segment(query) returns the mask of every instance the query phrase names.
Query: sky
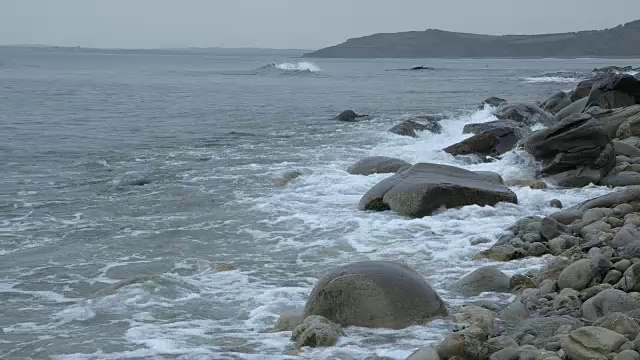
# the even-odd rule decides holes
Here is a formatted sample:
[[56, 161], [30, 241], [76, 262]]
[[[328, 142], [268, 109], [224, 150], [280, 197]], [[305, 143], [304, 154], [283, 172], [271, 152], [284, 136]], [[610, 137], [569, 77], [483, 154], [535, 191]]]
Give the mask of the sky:
[[0, 0], [0, 44], [27, 44], [116, 48], [236, 47], [315, 49], [340, 43], [350, 38], [376, 33], [433, 29], [490, 34], [518, 34], [562, 32], [610, 28], [640, 18], [640, 0], [473, 0], [187, 0]]

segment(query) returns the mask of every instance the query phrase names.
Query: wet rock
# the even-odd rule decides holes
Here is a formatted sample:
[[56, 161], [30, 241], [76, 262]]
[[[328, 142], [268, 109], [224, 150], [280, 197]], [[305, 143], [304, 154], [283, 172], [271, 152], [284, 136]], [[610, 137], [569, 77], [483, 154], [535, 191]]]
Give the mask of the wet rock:
[[614, 268], [620, 272], [623, 273], [632, 265], [632, 262], [628, 259], [622, 259], [614, 264]]
[[435, 318], [446, 316], [447, 312], [444, 302], [423, 277], [405, 265], [383, 261], [365, 261], [342, 266], [330, 272], [318, 281], [309, 297], [304, 312], [305, 316], [314, 315], [323, 316], [341, 325], [397, 329], [419, 324], [424, 324]]
[[556, 280], [564, 269], [572, 263], [570, 259], [562, 257], [555, 257], [548, 261], [545, 265], [541, 270], [537, 277], [538, 284], [547, 279]]
[[[582, 203], [555, 213], [550, 216], [561, 223], [568, 224], [582, 217], [585, 212], [591, 209], [598, 208], [612, 208], [622, 204], [640, 204], [640, 186], [632, 186], [592, 199], [586, 201]], [[608, 214], [601, 217], [610, 216]], [[612, 209], [606, 209], [610, 211]]]
[[427, 216], [442, 208], [452, 208], [474, 204], [484, 206], [492, 206], [502, 201], [517, 203], [517, 196], [504, 185], [491, 181], [487, 178], [474, 172], [450, 166], [426, 163], [419, 163], [406, 170], [380, 182], [365, 194], [358, 205], [361, 210], [392, 210], [402, 215], [413, 217], [420, 217]]
[[490, 260], [497, 261], [508, 261], [522, 258], [526, 255], [524, 250], [515, 248], [513, 245], [505, 244], [501, 245], [493, 246], [486, 250], [480, 252], [474, 257], [477, 259], [485, 258]]
[[518, 138], [521, 139], [525, 138], [531, 134], [531, 129], [526, 125], [517, 122], [512, 120], [498, 120], [494, 121], [480, 123], [472, 123], [466, 124], [463, 128], [463, 134], [479, 134], [491, 130], [504, 128], [511, 129]]
[[516, 324], [521, 322], [529, 317], [529, 312], [523, 302], [521, 298], [518, 298], [515, 300], [504, 309], [500, 312], [499, 318], [511, 324]]
[[540, 180], [510, 180], [505, 183], [509, 186], [518, 187], [529, 187], [532, 189], [546, 189], [547, 187], [546, 183], [544, 181]]
[[273, 181], [274, 186], [283, 187], [287, 186], [288, 184], [297, 179], [304, 174], [301, 173], [303, 172], [297, 171], [290, 171], [283, 174], [279, 178], [275, 178]]
[[499, 156], [513, 149], [520, 139], [513, 128], [495, 128], [480, 133], [443, 149], [446, 152], [454, 156], [461, 155], [466, 155], [473, 154], [481, 156]]
[[563, 205], [561, 201], [557, 199], [552, 199], [549, 204], [550, 206], [555, 208], [562, 209], [563, 207]]
[[410, 167], [412, 164], [400, 159], [382, 156], [374, 156], [372, 157], [368, 157], [357, 162], [346, 170], [351, 174], [360, 175], [368, 175], [380, 173], [396, 173], [401, 168], [406, 166]]
[[633, 171], [624, 171], [615, 174], [611, 174], [602, 178], [600, 182], [600, 185], [612, 187], [618, 187], [636, 185], [640, 185], [640, 173]]
[[627, 340], [623, 336], [605, 328], [591, 326], [587, 326], [573, 331], [561, 342], [562, 348], [571, 360], [582, 360], [601, 359], [607, 355], [618, 350]]
[[485, 359], [489, 357], [489, 350], [486, 343], [489, 336], [480, 329], [475, 327], [471, 327], [459, 332], [447, 335], [441, 344], [436, 347], [436, 349], [440, 357], [445, 359], [449, 359], [455, 356], [461, 357], [465, 359]]
[[399, 135], [412, 137], [416, 138], [418, 137], [417, 132], [425, 131], [429, 131], [437, 134], [441, 132], [442, 128], [438, 121], [425, 118], [428, 123], [421, 123], [414, 120], [405, 120], [394, 126], [388, 131]]
[[287, 331], [291, 331], [295, 329], [299, 325], [303, 322], [303, 310], [301, 309], [299, 310], [293, 310], [287, 311], [281, 314], [274, 326], [274, 330], [278, 332]]
[[588, 320], [596, 320], [606, 315], [616, 312], [625, 312], [640, 308], [640, 299], [629, 294], [623, 291], [613, 289], [609, 289], [600, 292], [596, 295], [584, 302], [582, 306], [582, 313], [584, 318]]
[[602, 327], [613, 331], [626, 337], [631, 340], [636, 338], [640, 332], [640, 326], [637, 320], [621, 313], [612, 313], [601, 318], [594, 322], [594, 326]]
[[411, 354], [409, 356], [406, 360], [440, 360], [440, 358], [437, 351], [432, 347], [428, 347], [424, 348], [420, 348], [415, 351]]
[[553, 307], [555, 310], [566, 309], [571, 311], [580, 309], [582, 303], [580, 299], [580, 293], [572, 289], [564, 288], [553, 300]]
[[497, 173], [488, 171], [474, 171], [479, 175], [483, 176], [490, 181], [492, 181], [500, 184], [504, 184], [504, 181], [501, 175]]
[[560, 91], [549, 97], [549, 98], [542, 102], [540, 107], [544, 110], [552, 114], [556, 114], [561, 110], [572, 103], [572, 102], [568, 95], [564, 91]]
[[491, 338], [487, 342], [487, 346], [490, 354], [493, 354], [501, 350], [509, 348], [518, 348], [519, 346], [517, 342], [511, 337], [507, 336], [500, 336]]
[[497, 97], [493, 96], [486, 99], [479, 105], [481, 109], [488, 105], [489, 106], [494, 107], [498, 107], [507, 103], [507, 100]]
[[367, 117], [369, 115], [360, 115], [356, 113], [352, 110], [346, 110], [337, 115], [336, 118], [337, 120], [347, 122], [354, 122], [358, 121], [359, 118]]
[[336, 344], [342, 334], [340, 327], [322, 316], [309, 316], [299, 325], [293, 330], [292, 337], [291, 339], [296, 343], [297, 348], [301, 348], [306, 346], [313, 347], [329, 347]]
[[492, 242], [493, 240], [489, 238], [480, 236], [481, 237], [476, 237], [470, 240], [470, 245], [476, 245], [488, 243]]
[[494, 266], [486, 266], [476, 270], [462, 278], [456, 283], [455, 288], [457, 289], [466, 296], [473, 296], [478, 295], [483, 292], [507, 292], [510, 290], [509, 281], [510, 281], [509, 277]]
[[541, 124], [547, 126], [553, 125], [557, 122], [552, 115], [536, 106], [527, 104], [508, 104], [499, 108], [495, 115], [500, 120], [511, 120], [528, 126], [532, 126], [536, 124]]

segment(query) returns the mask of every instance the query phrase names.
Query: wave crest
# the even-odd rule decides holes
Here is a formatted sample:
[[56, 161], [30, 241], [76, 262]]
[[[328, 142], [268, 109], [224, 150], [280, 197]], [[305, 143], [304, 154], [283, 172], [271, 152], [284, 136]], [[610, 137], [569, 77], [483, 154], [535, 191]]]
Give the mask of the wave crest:
[[309, 62], [297, 62], [293, 63], [285, 62], [283, 63], [274, 63], [263, 66], [257, 69], [257, 71], [268, 71], [284, 73], [318, 73], [322, 71], [316, 64]]

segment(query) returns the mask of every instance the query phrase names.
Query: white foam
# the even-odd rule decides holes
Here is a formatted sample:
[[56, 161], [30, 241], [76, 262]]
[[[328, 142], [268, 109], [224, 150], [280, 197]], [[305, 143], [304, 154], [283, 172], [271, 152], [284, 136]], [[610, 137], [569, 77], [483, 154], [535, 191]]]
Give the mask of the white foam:
[[523, 80], [528, 83], [578, 83], [583, 79], [572, 77], [547, 76], [542, 76], [538, 77], [527, 77]]
[[299, 71], [314, 72], [318, 72], [322, 71], [316, 64], [309, 62], [303, 62], [289, 63], [285, 62], [285, 63], [276, 64], [275, 67], [278, 69], [288, 71]]

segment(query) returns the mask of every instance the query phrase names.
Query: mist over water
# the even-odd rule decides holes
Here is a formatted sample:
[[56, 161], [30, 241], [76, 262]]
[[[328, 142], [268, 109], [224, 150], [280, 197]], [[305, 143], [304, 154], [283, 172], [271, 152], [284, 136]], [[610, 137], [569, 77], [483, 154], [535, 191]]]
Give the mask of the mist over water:
[[[487, 263], [471, 260], [471, 255], [491, 244], [469, 245], [477, 236], [495, 240], [504, 228], [522, 216], [552, 213], [548, 200], [557, 198], [567, 206], [610, 191], [599, 187], [568, 190], [514, 188], [521, 203], [489, 207], [469, 206], [421, 219], [407, 219], [392, 213], [358, 212], [357, 202], [368, 189], [389, 175], [358, 176], [347, 174], [347, 167], [363, 157], [375, 155], [398, 157], [413, 163], [426, 161], [498, 172], [507, 180], [532, 178], [537, 166], [526, 154], [514, 151], [495, 163], [472, 164], [443, 153], [441, 149], [467, 137], [461, 133], [465, 123], [494, 120], [491, 109], [477, 109], [480, 102], [491, 95], [531, 103], [572, 85], [595, 68], [620, 62], [606, 59], [544, 60], [327, 60], [301, 61], [296, 52], [233, 53], [204, 50], [131, 51], [30, 48], [0, 48], [0, 123], [9, 137], [0, 144], [0, 307], [0, 358], [102, 359], [153, 358], [192, 359], [292, 359], [289, 334], [270, 331], [282, 311], [303, 306], [316, 280], [329, 268], [360, 260], [379, 259], [404, 262], [423, 274], [451, 307], [462, 304], [462, 298], [448, 290], [448, 283]], [[349, 328], [336, 348], [303, 351], [306, 358], [364, 359], [374, 354], [403, 360], [413, 349], [438, 340], [450, 327], [442, 320], [398, 331]], [[425, 114], [444, 114], [442, 134], [420, 133], [416, 140], [386, 132], [397, 121]], [[497, 265], [508, 274], [539, 266], [544, 259], [526, 259]], [[371, 121], [340, 123], [332, 119], [345, 108], [371, 115]], [[283, 187], [274, 186], [274, 179], [289, 171], [303, 174]], [[428, 65], [438, 71], [386, 71]], [[506, 302], [504, 295], [482, 294], [479, 298]], [[626, 59], [624, 64], [639, 66], [639, 61]], [[230, 263], [230, 271], [215, 270]]]

